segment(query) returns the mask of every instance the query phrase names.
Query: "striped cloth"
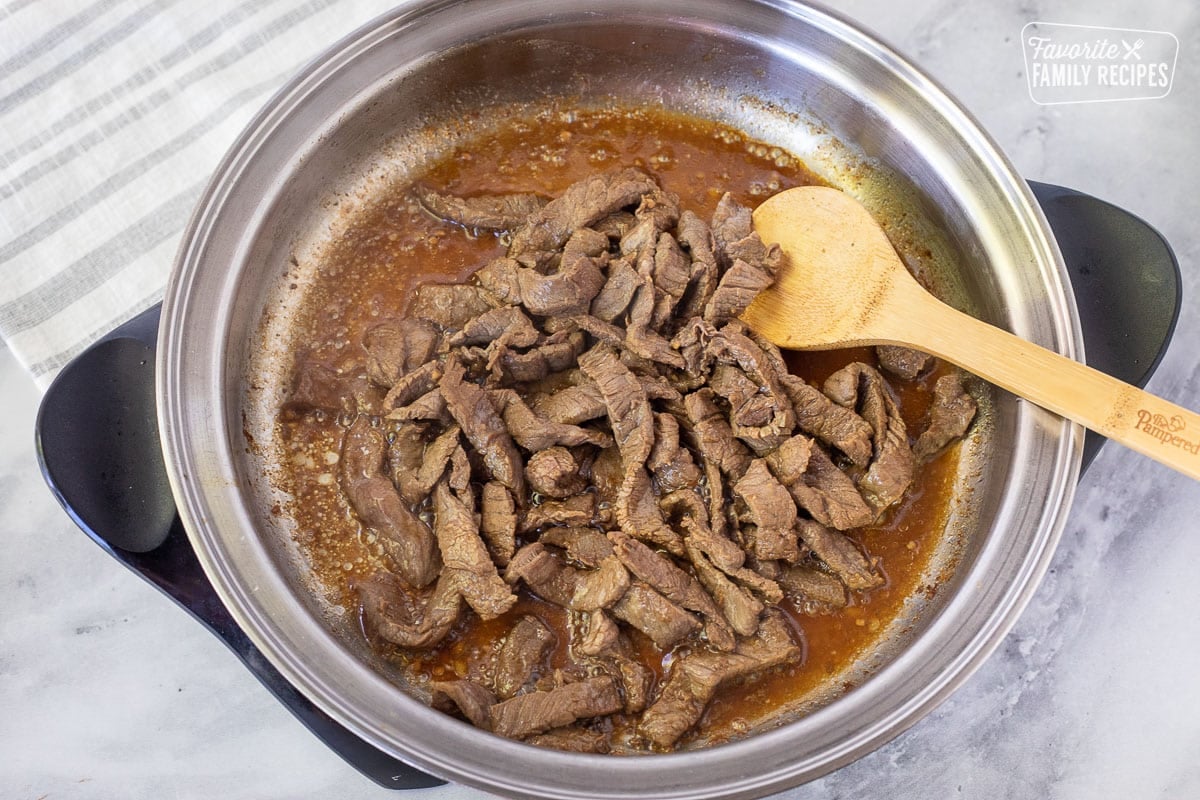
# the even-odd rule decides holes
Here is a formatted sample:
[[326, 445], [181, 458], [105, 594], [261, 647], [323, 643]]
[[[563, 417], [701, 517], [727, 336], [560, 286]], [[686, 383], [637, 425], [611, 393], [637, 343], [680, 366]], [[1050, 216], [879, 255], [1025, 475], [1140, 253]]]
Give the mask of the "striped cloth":
[[94, 0], [7, 0], [0, 9], [0, 337], [43, 389], [58, 370], [89, 343], [159, 300], [183, 229], [209, 175], [249, 119], [292, 74], [336, 40], [395, 4], [385, 0]]

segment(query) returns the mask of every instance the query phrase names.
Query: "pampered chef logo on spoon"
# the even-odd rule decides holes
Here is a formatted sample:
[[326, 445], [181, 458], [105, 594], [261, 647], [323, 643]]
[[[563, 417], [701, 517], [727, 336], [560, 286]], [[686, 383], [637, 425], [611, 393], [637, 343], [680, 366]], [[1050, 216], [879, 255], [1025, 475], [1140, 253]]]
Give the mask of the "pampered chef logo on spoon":
[[1024, 26], [1021, 37], [1030, 95], [1034, 102], [1045, 105], [1162, 98], [1169, 94], [1173, 81], [1179, 46], [1177, 38], [1169, 32], [1040, 22], [1031, 22]]

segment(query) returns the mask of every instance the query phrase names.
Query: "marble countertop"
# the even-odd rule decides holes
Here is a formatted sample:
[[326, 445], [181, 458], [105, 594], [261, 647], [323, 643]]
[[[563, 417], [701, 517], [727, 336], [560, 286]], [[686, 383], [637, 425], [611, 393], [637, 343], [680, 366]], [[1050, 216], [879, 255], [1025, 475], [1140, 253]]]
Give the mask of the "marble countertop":
[[[1052, 567], [1031, 603], [997, 651], [949, 700], [890, 744], [823, 779], [779, 796], [807, 800], [823, 798], [1200, 798], [1200, 642], [1198, 565], [1200, 561], [1200, 485], [1115, 445], [1107, 445], [1083, 478]], [[0, 350], [0, 606], [0, 796], [16, 798], [395, 798], [437, 800], [485, 796], [456, 786], [398, 794], [369, 783], [309, 734], [258, 684], [225, 647], [167, 600], [98, 549], [64, 515], [40, 479], [31, 436], [40, 393], [7, 350]], [[1200, 235], [1196, 143], [1200, 136], [1200, 11], [1191, 0], [988, 2], [984, 0], [851, 0], [840, 9], [897, 47], [947, 87], [981, 121], [1026, 177], [1078, 189], [1126, 208], [1154, 225], [1174, 247], [1182, 269], [1184, 303], [1175, 338], [1148, 389], [1181, 405], [1200, 410]], [[1169, 31], [1181, 42], [1175, 85], [1166, 99], [1046, 107], [1032, 102], [1026, 86], [1019, 32], [1031, 20]]]

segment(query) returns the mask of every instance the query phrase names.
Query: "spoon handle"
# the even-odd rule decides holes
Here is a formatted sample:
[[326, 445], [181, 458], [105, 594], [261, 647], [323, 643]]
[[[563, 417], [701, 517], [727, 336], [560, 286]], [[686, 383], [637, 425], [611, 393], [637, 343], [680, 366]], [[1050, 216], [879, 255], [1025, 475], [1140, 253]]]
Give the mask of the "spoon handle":
[[917, 347], [952, 362], [998, 386], [1099, 433], [1188, 476], [1200, 481], [1200, 415], [1103, 373], [1034, 344], [959, 311], [927, 295], [930, 307], [919, 314], [905, 314], [907, 320], [920, 319], [920, 332], [905, 338]]

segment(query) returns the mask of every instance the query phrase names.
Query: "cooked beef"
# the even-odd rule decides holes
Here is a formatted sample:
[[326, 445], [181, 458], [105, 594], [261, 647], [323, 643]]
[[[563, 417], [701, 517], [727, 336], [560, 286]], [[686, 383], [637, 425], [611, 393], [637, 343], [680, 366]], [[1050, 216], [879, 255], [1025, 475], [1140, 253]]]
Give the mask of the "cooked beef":
[[547, 526], [577, 525], [581, 526], [591, 524], [596, 512], [595, 495], [588, 493], [583, 493], [561, 500], [547, 500], [528, 508], [520, 522], [518, 529], [520, 533], [528, 533]]
[[524, 224], [514, 233], [508, 255], [515, 258], [528, 254], [555, 250], [563, 245], [574, 231], [589, 226], [620, 209], [640, 203], [643, 196], [657, 190], [657, 185], [652, 178], [640, 170], [629, 168], [619, 171], [596, 175], [572, 185], [561, 195], [527, 218]]
[[506, 566], [516, 550], [516, 538], [517, 516], [515, 512], [515, 506], [510, 490], [498, 481], [489, 481], [483, 485], [481, 492], [480, 507], [480, 531], [488, 546], [494, 561], [501, 566]]
[[522, 464], [508, 429], [494, 407], [486, 391], [474, 383], [464, 380], [464, 371], [458, 360], [450, 359], [439, 384], [449, 411], [475, 449], [481, 456], [491, 476], [512, 490], [515, 497], [524, 499], [525, 491]]
[[836, 577], [803, 563], [795, 565], [787, 565], [781, 570], [777, 580], [786, 593], [798, 607], [809, 613], [813, 610], [835, 610], [847, 606], [846, 586]]
[[430, 684], [432, 707], [445, 713], [452, 713], [456, 711], [477, 727], [491, 729], [490, 709], [496, 702], [496, 697], [485, 687], [470, 680], [462, 679], [451, 681], [435, 681]]
[[638, 467], [627, 473], [616, 499], [615, 506], [616, 519], [622, 531], [629, 535], [664, 549], [678, 556], [684, 553], [681, 537], [666, 524], [651, 480], [644, 468]]
[[548, 691], [531, 691], [496, 704], [490, 708], [491, 731], [512, 738], [521, 738], [571, 724], [578, 720], [610, 714], [620, 710], [623, 704], [617, 685], [609, 675], [603, 675], [563, 685]]
[[538, 342], [541, 335], [527, 315], [516, 306], [502, 306], [487, 311], [465, 323], [461, 330], [447, 337], [446, 344], [451, 347], [487, 344], [496, 341], [512, 347], [523, 348], [532, 346]]
[[405, 587], [405, 581], [394, 573], [378, 572], [370, 577], [357, 583], [356, 588], [360, 600], [363, 628], [369, 634], [405, 648], [422, 648], [434, 646], [445, 638], [458, 620], [461, 602], [457, 573], [442, 572], [434, 588], [412, 593]]
[[549, 602], [576, 611], [596, 611], [613, 606], [626, 592], [630, 585], [628, 572], [615, 557], [602, 559], [597, 569], [578, 569], [566, 563], [560, 555], [537, 541], [520, 549], [507, 566], [504, 579], [511, 583], [522, 580], [536, 593]]
[[868, 524], [874, 520], [876, 514], [863, 498], [853, 480], [835, 465], [823, 448], [814, 445], [811, 449], [807, 467], [800, 481], [786, 486], [798, 505], [819, 522], [839, 530], [846, 530]]
[[824, 443], [836, 448], [848, 457], [855, 465], [864, 466], [870, 462], [872, 451], [872, 429], [868, 423], [852, 411], [836, 404], [818, 390], [795, 375], [781, 375], [782, 385], [793, 406], [798, 428]]
[[545, 528], [539, 538], [540, 542], [564, 549], [569, 559], [585, 567], [597, 568], [604, 559], [614, 555], [612, 543], [605, 534], [594, 528], [574, 526]]
[[581, 753], [605, 754], [610, 752], [611, 746], [608, 733], [602, 730], [594, 730], [573, 725], [548, 730], [544, 733], [529, 736], [524, 739], [527, 744], [558, 750]]
[[735, 653], [723, 653], [701, 650], [694, 651], [675, 661], [658, 698], [644, 713], [639, 731], [661, 749], [670, 747], [698, 721], [720, 685], [729, 680], [785, 663], [800, 656], [801, 650], [792, 642], [782, 619], [773, 614], [764, 619], [757, 635], [740, 643]]
[[684, 403], [691, 425], [695, 446], [702, 456], [716, 465], [733, 480], [739, 479], [750, 466], [752, 458], [746, 447], [736, 439], [726, 419], [714, 402], [714, 393], [709, 389], [702, 389], [685, 396]]
[[436, 389], [444, 368], [442, 361], [432, 360], [398, 378], [386, 395], [382, 405], [387, 412], [407, 406], [423, 396]]
[[576, 650], [583, 656], [595, 656], [609, 652], [617, 645], [620, 635], [620, 631], [616, 623], [602, 610], [583, 614], [586, 620], [582, 629], [582, 634]]
[[742, 514], [743, 521], [754, 524], [753, 535], [748, 537], [750, 553], [762, 560], [781, 559], [794, 562], [799, 556], [794, 529], [797, 517], [796, 505], [787, 489], [773, 477], [764, 459], [754, 459], [742, 477], [733, 486], [734, 492], [744, 506]]
[[[736, 633], [743, 636], [751, 635], [758, 627], [760, 616], [764, 609], [764, 605], [728, 578], [723, 572], [715, 567], [699, 546], [689, 539], [686, 543], [688, 548], [689, 557], [700, 582], [712, 597], [731, 629]], [[723, 647], [717, 649], [729, 649]]]
[[551, 422], [576, 425], [603, 416], [608, 412], [602, 392], [593, 380], [588, 379], [581, 382], [538, 397], [533, 401], [533, 408], [543, 418]]
[[873, 456], [866, 474], [858, 479], [857, 484], [864, 498], [877, 515], [898, 501], [912, 481], [915, 470], [915, 459], [908, 442], [905, 423], [882, 375], [875, 369], [861, 362], [854, 362], [828, 377], [824, 386], [824, 393], [845, 407], [854, 408], [873, 428]]
[[610, 609], [613, 615], [623, 620], [644, 633], [660, 648], [666, 650], [701, 628], [700, 622], [691, 614], [665, 597], [644, 582], [634, 581], [620, 599]]
[[464, 197], [438, 192], [424, 185], [416, 185], [414, 192], [422, 206], [431, 213], [443, 220], [474, 229], [493, 230], [512, 230], [523, 224], [528, 216], [541, 210], [547, 201], [544, 197], [529, 193], [517, 193], [501, 195], [487, 195], [476, 197]]
[[557, 640], [551, 629], [535, 616], [523, 615], [508, 633], [496, 656], [494, 687], [497, 696], [502, 699], [508, 699], [536, 680], [548, 665], [547, 659]]
[[[779, 270], [781, 252], [754, 234], [750, 210], [725, 195], [710, 223], [679, 207], [678, 199], [638, 169], [586, 178], [548, 202], [534, 196], [460, 197], [420, 187], [419, 200], [432, 213], [467, 228], [509, 231], [507, 253], [476, 271], [469, 285], [421, 285], [414, 292], [405, 318], [376, 323], [336, 370], [312, 361], [288, 408], [358, 416], [344, 437], [338, 481], [355, 514], [381, 543], [393, 566], [357, 584], [364, 630], [370, 638], [406, 648], [432, 647], [453, 637], [460, 620], [489, 619], [495, 645], [466, 652], [466, 679], [430, 682], [433, 705], [497, 733], [555, 747], [593, 752], [614, 744], [609, 732], [631, 720], [654, 747], [668, 748], [697, 723], [719, 686], [800, 657], [778, 607], [786, 599], [803, 613], [829, 612], [884, 582], [882, 570], [844, 531], [870, 523], [904, 492], [914, 461], [899, 410], [880, 372], [856, 363], [831, 375], [821, 392], [791, 374], [780, 350], [736, 319]], [[957, 380], [942, 379], [918, 453], [925, 458], [965, 431], [975, 407]], [[923, 370], [907, 351], [879, 349], [888, 369]], [[576, 721], [616, 713], [628, 716], [580, 726]], [[562, 616], [567, 626], [555, 632], [547, 620]], [[647, 657], [667, 665], [663, 680]], [[514, 611], [521, 592], [531, 604]]]
[[692, 576], [674, 564], [671, 558], [651, 549], [643, 543], [616, 530], [608, 534], [618, 558], [633, 575], [682, 608], [699, 613], [705, 619], [705, 631], [708, 639], [716, 648], [724, 650], [731, 649], [734, 643], [733, 637], [728, 624], [702, 585]]
[[500, 576], [482, 540], [472, 510], [453, 494], [446, 483], [438, 483], [434, 493], [435, 522], [434, 528], [443, 563], [443, 573], [459, 573], [458, 587], [468, 604], [486, 621], [507, 612], [517, 601], [516, 595]]
[[553, 498], [564, 498], [581, 492], [586, 486], [586, 481], [580, 473], [580, 467], [569, 450], [558, 445], [534, 452], [526, 464], [525, 471], [527, 484], [532, 491]]
[[933, 362], [933, 357], [923, 352], [906, 347], [881, 345], [876, 348], [876, 354], [881, 368], [885, 371], [902, 379], [913, 380]]
[[652, 412], [642, 385], [610, 348], [598, 346], [579, 356], [579, 365], [583, 372], [596, 383], [605, 401], [613, 433], [627, 472], [640, 468], [648, 458], [654, 437], [654, 426]]
[[434, 356], [439, 343], [438, 330], [428, 321], [412, 317], [379, 323], [367, 330], [363, 338], [363, 346], [367, 354], [366, 369], [371, 380], [381, 386], [389, 388], [403, 375], [419, 367]]
[[440, 565], [432, 531], [405, 504], [393, 483], [383, 472], [388, 443], [383, 432], [372, 425], [367, 417], [359, 416], [351, 427], [345, 432], [340, 460], [340, 484], [353, 509], [363, 523], [377, 534], [379, 541], [403, 579], [414, 587], [424, 587], [436, 578]]
[[532, 267], [521, 267], [517, 277], [522, 303], [531, 313], [541, 316], [580, 314], [588, 311], [593, 299], [606, 282], [601, 268], [606, 265], [608, 240], [604, 235], [586, 228], [574, 230], [564, 249], [559, 267], [553, 274], [545, 275]]
[[881, 585], [885, 580], [873, 566], [871, 562], [846, 535], [826, 527], [812, 520], [800, 520], [797, 525], [797, 532], [800, 538], [842, 581], [851, 590], [860, 591]]
[[939, 378], [935, 384], [933, 401], [930, 408], [930, 420], [928, 426], [919, 436], [913, 448], [914, 455], [921, 460], [928, 460], [942, 450], [947, 444], [963, 436], [977, 412], [977, 404], [963, 386], [961, 374], [952, 373]]
[[499, 299], [481, 287], [459, 284], [421, 284], [415, 291], [408, 309], [409, 316], [431, 322], [446, 330], [459, 330], [471, 320], [500, 305]]
[[540, 417], [515, 391], [506, 389], [492, 391], [496, 407], [500, 408], [504, 422], [512, 438], [523, 448], [534, 453], [556, 446], [570, 447], [587, 444], [603, 447], [611, 445], [611, 437], [601, 431], [579, 427], [571, 424], [554, 422]]

